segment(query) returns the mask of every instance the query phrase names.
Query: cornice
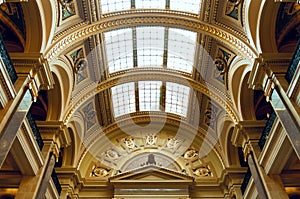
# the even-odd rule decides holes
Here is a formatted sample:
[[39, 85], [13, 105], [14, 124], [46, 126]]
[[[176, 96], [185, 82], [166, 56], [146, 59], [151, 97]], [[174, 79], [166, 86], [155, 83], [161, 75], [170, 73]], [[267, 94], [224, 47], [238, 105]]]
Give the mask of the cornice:
[[150, 80], [171, 81], [190, 86], [191, 88], [204, 94], [208, 96], [214, 100], [225, 109], [227, 113], [230, 117], [233, 122], [236, 123], [239, 121], [238, 115], [235, 111], [233, 107], [229, 96], [209, 83], [207, 82], [201, 83], [196, 81], [189, 77], [182, 75], [178, 73], [172, 73], [166, 69], [135, 69], [134, 71], [114, 76], [105, 81], [101, 82], [98, 84], [92, 82], [89, 86], [87, 86], [79, 92], [74, 95], [71, 100], [71, 105], [68, 109], [65, 115], [64, 123], [67, 124], [72, 116], [75, 112], [85, 101], [99, 93], [116, 85], [122, 83], [131, 82], [135, 82], [141, 80]]
[[53, 41], [53, 43], [45, 54], [45, 56], [50, 63], [52, 61], [67, 48], [73, 45], [77, 42], [85, 39], [95, 34], [97, 34], [114, 29], [132, 26], [143, 25], [159, 25], [176, 27], [189, 29], [190, 30], [200, 32], [216, 38], [216, 39], [235, 47], [241, 54], [248, 58], [252, 60], [257, 57], [257, 53], [255, 51], [248, 42], [245, 42], [243, 37], [235, 32], [225, 27], [221, 27], [201, 21], [197, 18], [189, 17], [166, 13], [164, 16], [157, 16], [157, 13], [143, 13], [143, 15], [139, 14], [140, 15], [135, 14], [121, 15], [115, 17], [105, 18], [97, 22], [90, 24], [81, 23], [76, 25], [76, 27], [70, 27], [70, 30], [74, 30], [72, 32], [67, 30], [61, 33], [60, 37]]

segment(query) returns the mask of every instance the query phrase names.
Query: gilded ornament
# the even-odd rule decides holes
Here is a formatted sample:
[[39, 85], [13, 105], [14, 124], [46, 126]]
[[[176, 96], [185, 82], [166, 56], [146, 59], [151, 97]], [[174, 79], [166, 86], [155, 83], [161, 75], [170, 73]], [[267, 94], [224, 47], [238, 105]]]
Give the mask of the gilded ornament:
[[134, 139], [133, 137], [126, 137], [126, 139], [125, 137], [123, 141], [124, 143], [128, 149], [132, 149], [135, 148], [135, 144]]
[[197, 168], [197, 169], [193, 171], [193, 174], [197, 176], [198, 177], [204, 177], [211, 176], [211, 173], [209, 169], [204, 167], [200, 167], [202, 168]]
[[156, 145], [157, 141], [157, 136], [152, 134], [151, 135], [147, 135], [146, 138], [146, 145], [152, 145], [152, 146]]
[[119, 158], [120, 156], [117, 151], [113, 150], [115, 149], [109, 149], [111, 150], [107, 150], [105, 153], [105, 156], [108, 157], [108, 158], [113, 160]]
[[99, 177], [104, 177], [108, 176], [108, 170], [105, 169], [100, 167], [95, 167], [92, 172], [92, 176]]
[[179, 140], [175, 138], [168, 138], [167, 144], [167, 148], [172, 149], [177, 148], [175, 147], [179, 144]]
[[197, 156], [198, 154], [194, 149], [190, 149], [186, 151], [183, 156], [185, 159], [191, 159]]

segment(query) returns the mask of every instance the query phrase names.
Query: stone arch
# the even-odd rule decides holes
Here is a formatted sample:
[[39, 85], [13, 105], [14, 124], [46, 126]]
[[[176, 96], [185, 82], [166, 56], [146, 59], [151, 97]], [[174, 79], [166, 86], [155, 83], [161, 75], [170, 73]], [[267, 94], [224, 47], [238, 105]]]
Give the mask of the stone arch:
[[22, 5], [24, 13], [24, 17], [26, 22], [26, 43], [25, 52], [44, 52], [46, 48], [50, 43], [54, 34], [55, 24], [55, 6], [53, 1], [48, 1], [38, 0], [36, 1], [29, 1], [23, 4]]
[[[56, 62], [52, 64], [51, 69], [53, 73], [55, 76], [55, 81], [56, 79], [53, 92], [52, 90], [48, 91], [53, 93], [50, 95], [54, 98], [57, 98], [57, 103], [61, 103], [56, 107], [60, 107], [60, 115], [57, 116], [57, 119], [62, 120], [64, 116], [65, 109], [67, 108], [67, 104], [71, 96], [71, 94], [73, 83], [73, 78], [68, 74], [72, 74], [71, 70], [64, 62], [60, 61], [56, 61]], [[57, 94], [61, 97], [58, 99], [58, 98]], [[54, 100], [53, 103], [55, 103]]]
[[250, 72], [247, 72], [242, 79], [241, 84], [239, 91], [239, 112], [243, 114], [242, 115], [243, 120], [255, 120], [256, 118], [254, 108], [254, 92], [248, 85], [248, 81], [250, 74]]
[[229, 83], [228, 89], [231, 94], [234, 105], [237, 111], [240, 115], [238, 117], [243, 118], [242, 114], [242, 110], [241, 95], [243, 94], [242, 89], [248, 89], [248, 80], [249, 76], [247, 76], [251, 69], [251, 61], [245, 59], [241, 57], [237, 57], [234, 61], [233, 59], [232, 65], [228, 73]]
[[256, 1], [246, 0], [244, 3], [244, 19], [245, 29], [248, 36], [250, 42], [256, 49], [258, 53], [265, 52], [275, 52], [277, 51], [275, 39], [275, 29], [276, 17], [277, 11], [279, 7], [279, 3], [274, 3], [274, 1]]
[[62, 100], [63, 96], [62, 94], [61, 85], [57, 75], [54, 73], [52, 73], [54, 81], [54, 85], [53, 89], [49, 90], [48, 105], [49, 105], [47, 117], [46, 121], [47, 120], [59, 120], [60, 116], [62, 112]]

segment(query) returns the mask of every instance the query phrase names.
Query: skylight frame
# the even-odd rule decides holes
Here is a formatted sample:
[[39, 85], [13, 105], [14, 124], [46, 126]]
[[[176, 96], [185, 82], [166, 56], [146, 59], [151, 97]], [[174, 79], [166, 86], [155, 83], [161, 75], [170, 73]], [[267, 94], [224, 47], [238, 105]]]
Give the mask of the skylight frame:
[[129, 83], [125, 83], [117, 85], [111, 88], [111, 92], [113, 109], [114, 116], [117, 117], [135, 112], [136, 112], [136, 108], [135, 91], [135, 83], [133, 82], [127, 82]]
[[173, 82], [166, 82], [155, 80], [146, 81], [130, 82], [117, 85], [111, 88], [111, 92], [113, 112], [115, 118], [132, 113], [137, 112], [142, 112], [147, 111], [152, 112], [165, 111], [163, 112], [174, 114], [184, 118], [186, 118], [189, 110], [189, 102], [191, 90], [189, 86], [184, 85]]
[[[116, 12], [124, 11], [132, 9], [152, 9], [171, 10], [181, 12], [187, 12], [193, 14], [199, 15], [200, 13], [201, 8], [202, 0], [193, 0], [195, 1], [189, 0], [151, 0], [118, 0], [99, 0], [100, 9], [100, 13], [103, 15]], [[155, 1], [155, 3], [152, 2]]]
[[137, 0], [139, 1], [135, 1], [135, 8], [138, 9], [165, 9], [166, 7], [166, 0]]
[[183, 29], [177, 28], [169, 28], [168, 33], [168, 47], [167, 68], [169, 68], [189, 73], [191, 73], [193, 69], [195, 60], [195, 55], [197, 44], [197, 32], [195, 32]]
[[140, 81], [138, 82], [139, 94], [139, 110], [142, 111], [160, 111], [161, 109], [161, 98], [162, 94], [161, 92], [161, 88], [163, 84], [162, 81]]
[[125, 10], [129, 10], [131, 7], [131, 0], [99, 0], [100, 2], [100, 9], [102, 14], [104, 14], [114, 12]]
[[133, 41], [132, 36], [133, 32], [132, 28], [126, 28], [122, 29], [118, 29], [106, 32], [104, 32], [104, 38], [106, 53], [106, 60], [109, 73], [112, 73], [132, 68], [134, 67], [133, 56]]
[[150, 67], [154, 68], [158, 67], [162, 67], [187, 73], [192, 74], [195, 62], [195, 56], [197, 48], [197, 38], [198, 32], [191, 31], [186, 29], [176, 28], [164, 26], [136, 26], [138, 27], [125, 28], [104, 32], [104, 43], [106, 51], [106, 61], [109, 74], [134, 68]]
[[164, 47], [165, 39], [164, 37], [165, 27], [161, 26], [139, 26], [141, 27], [136, 27], [136, 37], [137, 59], [137, 66], [140, 67], [162, 67], [163, 65]]
[[185, 117], [187, 116], [189, 102], [190, 96], [190, 87], [180, 84], [172, 82], [166, 82], [166, 87], [165, 106], [165, 112], [167, 112], [171, 113]]

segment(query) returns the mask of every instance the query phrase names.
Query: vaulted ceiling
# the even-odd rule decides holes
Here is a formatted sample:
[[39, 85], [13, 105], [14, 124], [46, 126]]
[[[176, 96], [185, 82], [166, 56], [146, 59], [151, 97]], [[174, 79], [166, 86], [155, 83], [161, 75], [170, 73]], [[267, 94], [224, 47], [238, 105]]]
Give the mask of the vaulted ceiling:
[[[212, 183], [220, 183], [226, 172], [226, 168], [240, 168], [238, 149], [231, 145], [232, 127], [239, 121], [246, 119], [264, 119], [270, 111], [269, 105], [264, 102], [262, 93], [255, 93], [246, 87], [251, 65], [262, 49], [266, 48], [262, 43], [257, 45], [255, 37], [260, 33], [255, 33], [256, 23], [250, 17], [256, 5], [245, 0], [155, 0], [61, 0], [43, 2], [45, 8], [49, 4], [53, 11], [41, 11], [41, 19], [45, 24], [36, 25], [44, 31], [35, 34], [34, 22], [27, 21], [26, 27], [23, 21], [10, 16], [11, 12], [19, 16], [20, 4], [12, 3], [2, 6], [1, 14], [5, 16], [10, 23], [0, 25], [6, 42], [12, 45], [17, 45], [20, 51], [30, 51], [36, 45], [26, 46], [25, 41], [37, 40], [43, 46], [37, 51], [41, 51], [51, 67], [55, 82], [55, 89], [42, 93], [31, 109], [36, 120], [58, 121], [67, 126], [72, 144], [64, 148], [62, 166], [71, 166], [79, 169], [82, 176], [88, 179], [99, 178], [105, 181], [110, 177], [146, 165], [152, 153], [157, 165]], [[277, 19], [271, 19], [276, 36], [273, 42], [277, 48], [273, 50], [287, 52], [290, 48], [283, 44], [295, 43], [289, 34], [299, 34], [299, 29], [292, 27], [299, 24], [299, 7], [293, 3], [287, 3], [276, 7], [279, 12]], [[39, 6], [30, 1], [23, 5], [25, 19], [33, 18], [30, 9]], [[17, 28], [17, 35], [9, 34], [9, 30]], [[291, 23], [286, 30], [284, 22], [287, 18]], [[14, 39], [19, 44], [11, 43], [9, 35]]]

